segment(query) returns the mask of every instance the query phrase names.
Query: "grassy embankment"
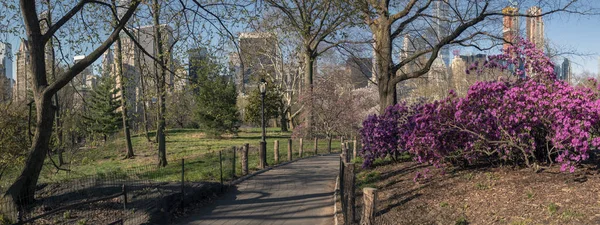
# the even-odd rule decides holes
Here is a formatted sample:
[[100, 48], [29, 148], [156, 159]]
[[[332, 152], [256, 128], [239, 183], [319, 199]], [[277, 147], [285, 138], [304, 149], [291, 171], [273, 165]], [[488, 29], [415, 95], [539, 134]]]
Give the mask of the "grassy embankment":
[[[237, 136], [214, 138], [206, 137], [201, 130], [185, 129], [169, 130], [167, 134], [167, 158], [170, 165], [161, 169], [157, 169], [157, 145], [147, 141], [143, 135], [136, 135], [132, 139], [135, 155], [134, 159], [123, 159], [125, 148], [125, 140], [120, 137], [96, 147], [87, 147], [65, 154], [65, 159], [69, 164], [62, 166], [70, 171], [57, 171], [49, 160], [46, 162], [40, 178], [40, 183], [58, 182], [88, 176], [109, 176], [121, 178], [131, 177], [161, 181], [179, 181], [181, 177], [181, 158], [185, 159], [185, 179], [189, 181], [218, 181], [220, 173], [219, 166], [219, 150], [223, 150], [223, 175], [225, 179], [231, 178], [233, 154], [230, 148], [234, 146], [241, 147], [245, 142], [250, 144], [249, 165], [250, 171], [258, 169], [258, 147], [261, 136], [261, 132], [259, 128], [241, 129]], [[270, 166], [274, 163], [274, 140], [279, 140], [279, 163], [287, 161], [287, 140], [290, 136], [291, 132], [281, 132], [276, 128], [268, 128], [267, 133], [267, 159]], [[304, 140], [304, 156], [314, 155], [314, 140]], [[241, 176], [240, 151], [236, 156], [236, 176]], [[319, 140], [319, 153], [325, 153], [327, 149], [327, 140]], [[294, 159], [298, 158], [299, 140], [293, 139], [293, 145]], [[335, 138], [332, 142], [332, 150], [339, 152], [339, 140]], [[9, 175], [2, 180], [1, 185], [5, 187], [11, 180]]]

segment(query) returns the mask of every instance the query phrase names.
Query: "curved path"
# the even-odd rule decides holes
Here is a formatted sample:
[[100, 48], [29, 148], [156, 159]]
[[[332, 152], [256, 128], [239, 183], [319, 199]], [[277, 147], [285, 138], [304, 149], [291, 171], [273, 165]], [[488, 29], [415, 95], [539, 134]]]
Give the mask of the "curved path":
[[338, 154], [334, 154], [304, 159], [275, 168], [253, 177], [239, 184], [211, 205], [201, 209], [196, 213], [179, 224], [209, 225], [236, 224], [299, 224], [318, 225], [328, 225], [333, 223], [333, 214], [332, 209], [335, 180], [339, 167], [339, 158]]

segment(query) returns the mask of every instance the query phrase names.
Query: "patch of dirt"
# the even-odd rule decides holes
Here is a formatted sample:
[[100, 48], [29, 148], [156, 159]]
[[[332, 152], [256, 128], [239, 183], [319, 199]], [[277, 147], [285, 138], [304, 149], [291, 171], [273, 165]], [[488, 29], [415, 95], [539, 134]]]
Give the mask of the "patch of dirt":
[[[377, 208], [377, 224], [600, 224], [600, 177], [598, 169], [595, 165], [584, 165], [573, 173], [564, 173], [559, 171], [559, 166], [555, 166], [538, 173], [533, 172], [532, 169], [516, 169], [508, 167], [456, 170], [448, 169], [445, 175], [440, 174], [441, 170], [411, 162], [405, 162], [383, 166], [373, 169], [380, 172], [381, 179], [377, 182], [379, 202]], [[412, 180], [418, 172], [422, 172], [426, 169], [431, 169], [430, 178], [416, 182]], [[361, 205], [361, 195], [357, 195], [357, 206]], [[361, 212], [357, 207], [357, 215]]]
[[36, 201], [31, 205], [26, 207], [27, 211], [24, 215], [25, 220], [61, 207], [102, 198], [123, 192], [122, 186], [127, 185], [127, 202], [125, 206], [123, 195], [90, 204], [79, 205], [42, 218], [35, 221], [31, 224], [107, 224], [122, 220], [127, 224], [165, 224], [175, 219], [177, 214], [181, 214], [181, 206], [185, 208], [209, 201], [220, 194], [221, 188], [220, 184], [207, 182], [186, 182], [184, 186], [185, 200], [182, 206], [181, 195], [181, 183], [169, 182], [129, 181], [88, 179], [39, 186], [36, 195]]

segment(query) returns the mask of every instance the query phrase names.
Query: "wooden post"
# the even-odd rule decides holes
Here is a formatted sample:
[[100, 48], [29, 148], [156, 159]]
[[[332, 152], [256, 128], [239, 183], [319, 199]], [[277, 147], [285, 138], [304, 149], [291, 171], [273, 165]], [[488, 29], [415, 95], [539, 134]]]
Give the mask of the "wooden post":
[[259, 157], [259, 168], [261, 169], [265, 169], [268, 165], [266, 161], [266, 142], [261, 141], [260, 143], [259, 141], [259, 149], [258, 153]]
[[299, 140], [299, 158], [302, 158], [303, 156], [303, 140], [301, 137]]
[[346, 210], [345, 224], [353, 224], [355, 217], [355, 193], [354, 188], [355, 190], [354, 163], [346, 163], [344, 166], [344, 183], [345, 181], [344, 188], [346, 189], [344, 192], [344, 199], [346, 202], [346, 208], [343, 210]]
[[222, 157], [222, 151], [219, 151], [219, 157], [220, 173], [220, 179], [221, 191], [223, 191], [223, 174]]
[[125, 185], [122, 185], [123, 199], [123, 206], [125, 211], [127, 208], [128, 201], [127, 196], [127, 189]]
[[342, 137], [344, 136], [340, 137], [340, 152], [343, 152], [344, 150], [344, 146], [343, 145], [344, 141], [344, 137]]
[[315, 137], [314, 140], [314, 152], [315, 156], [318, 155], [318, 137]]
[[374, 225], [375, 223], [375, 216], [377, 201], [377, 189], [373, 188], [363, 188], [363, 211], [360, 224], [363, 225]]
[[357, 141], [355, 138], [353, 141], [353, 159], [356, 159], [357, 155]]
[[332, 139], [330, 135], [328, 138], [328, 153], [331, 154], [332, 152], [332, 148], [331, 147]]
[[180, 208], [183, 209], [185, 196], [184, 188], [185, 170], [185, 162], [183, 158], [181, 160], [181, 203]]
[[274, 142], [274, 164], [278, 164], [279, 162], [279, 142], [280, 141], [276, 140]]
[[232, 160], [232, 172], [231, 174], [232, 178], [232, 182], [233, 180], [236, 176], [236, 171], [235, 167], [236, 163], [236, 147], [234, 147], [236, 146], [232, 147], [232, 155], [233, 153]]
[[346, 157], [347, 162], [351, 162], [352, 160], [352, 155], [350, 151], [350, 142], [346, 142], [344, 146], [345, 147], [345, 151]]
[[241, 162], [242, 166], [242, 173], [243, 175], [247, 175], [248, 173], [248, 158], [249, 144], [247, 143], [245, 143], [243, 149]]
[[292, 139], [288, 139], [288, 156], [287, 154], [288, 158], [288, 161], [292, 161], [293, 158], [292, 153], [293, 155], [292, 150]]

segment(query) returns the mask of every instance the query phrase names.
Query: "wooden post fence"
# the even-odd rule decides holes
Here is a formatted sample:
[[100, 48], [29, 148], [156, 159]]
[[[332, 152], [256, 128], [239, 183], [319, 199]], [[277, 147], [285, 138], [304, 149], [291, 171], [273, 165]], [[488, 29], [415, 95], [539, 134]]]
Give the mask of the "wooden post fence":
[[375, 225], [375, 216], [377, 201], [377, 189], [375, 188], [363, 188], [363, 211], [361, 219], [360, 225]]
[[248, 173], [248, 158], [249, 144], [247, 143], [243, 145], [242, 156], [241, 162], [242, 166], [242, 173], [243, 175], [247, 175]]
[[236, 171], [235, 167], [236, 163], [236, 147], [234, 147], [236, 146], [232, 147], [232, 155], [233, 153], [232, 160], [232, 172], [231, 177], [232, 175], [232, 182], [236, 176]]
[[331, 147], [332, 139], [330, 135], [328, 138], [328, 153], [331, 154], [332, 152], [332, 145]]
[[288, 151], [287, 149], [288, 155], [287, 155], [288, 157], [288, 161], [292, 161], [293, 158], [292, 153], [292, 139], [288, 139]]
[[220, 173], [220, 179], [221, 191], [223, 191], [223, 173], [222, 156], [222, 151], [219, 151], [219, 157]]
[[314, 152], [315, 156], [318, 155], [318, 137], [315, 137], [314, 140]]
[[278, 164], [279, 162], [279, 142], [280, 141], [276, 140], [274, 142], [274, 164]]
[[355, 195], [354, 191], [355, 187], [355, 175], [354, 164], [347, 161], [346, 153], [342, 153], [340, 156], [340, 170], [339, 174], [340, 182], [340, 192], [342, 207], [341, 209], [344, 217], [345, 224], [354, 224], [355, 220]]
[[355, 138], [353, 141], [353, 159], [356, 159], [357, 155], [357, 141]]
[[185, 188], [184, 182], [185, 176], [185, 162], [183, 158], [181, 160], [181, 203], [180, 207], [182, 210], [184, 206], [185, 192], [184, 188]]
[[299, 140], [299, 158], [302, 158], [303, 156], [303, 140], [301, 137]]

